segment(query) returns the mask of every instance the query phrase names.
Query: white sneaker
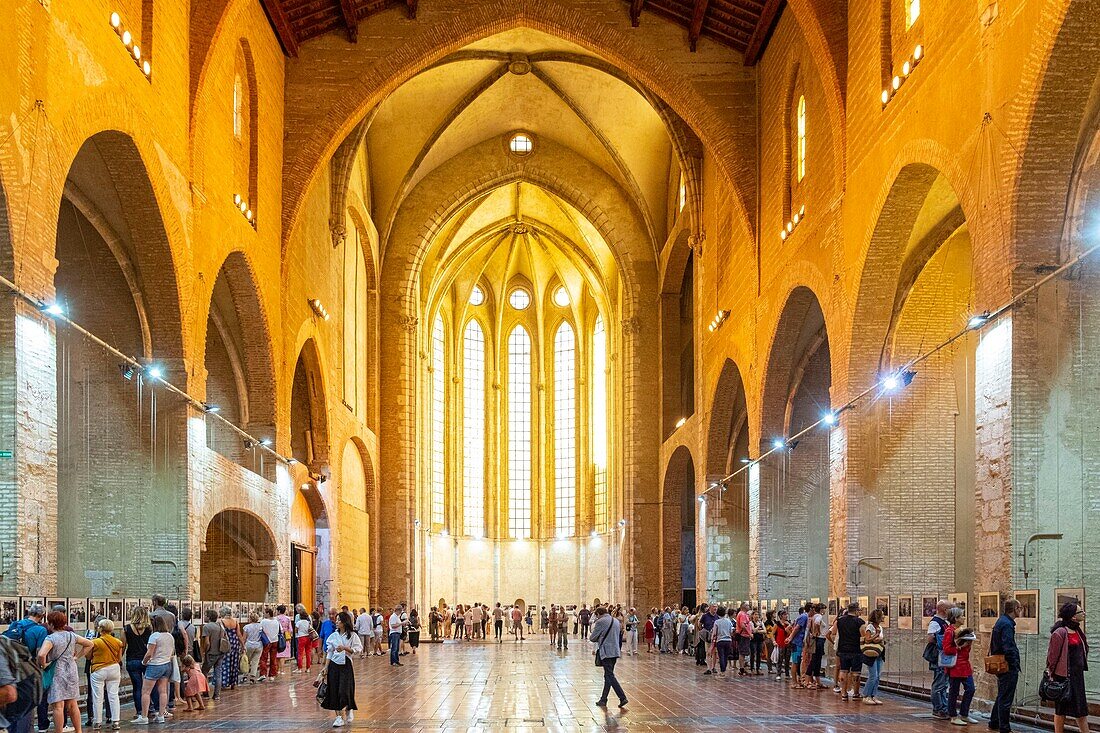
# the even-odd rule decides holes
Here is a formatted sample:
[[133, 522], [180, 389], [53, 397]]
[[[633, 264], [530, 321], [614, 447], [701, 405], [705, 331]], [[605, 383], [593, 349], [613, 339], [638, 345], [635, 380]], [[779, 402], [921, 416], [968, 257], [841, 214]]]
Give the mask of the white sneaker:
[[140, 715], [131, 722], [135, 725], [149, 725], [150, 721], [148, 717], [142, 716]]
[[968, 724], [967, 720], [963, 718], [959, 717], [951, 718], [951, 724], [958, 726], [967, 726]]
[[333, 722], [333, 727], [343, 727], [345, 724], [344, 719], [338, 715]]
[[166, 720], [165, 716], [163, 715], [158, 715], [155, 720], [156, 723], [161, 724], [165, 724]]
[[978, 724], [984, 721], [980, 720], [982, 719], [977, 718], [971, 715], [966, 718], [968, 723], [973, 724]]
[[354, 711], [350, 710], [349, 710], [346, 717], [346, 721], [350, 723], [354, 720]]
[[62, 728], [62, 733], [75, 733], [75, 727], [71, 725], [67, 725]]

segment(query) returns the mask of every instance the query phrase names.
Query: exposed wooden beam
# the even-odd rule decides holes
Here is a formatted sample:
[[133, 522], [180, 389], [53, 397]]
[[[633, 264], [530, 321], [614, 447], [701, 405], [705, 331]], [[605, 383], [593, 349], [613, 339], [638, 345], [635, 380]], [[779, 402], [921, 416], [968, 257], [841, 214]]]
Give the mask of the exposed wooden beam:
[[755, 29], [746, 47], [744, 54], [744, 65], [749, 66], [754, 66], [761, 56], [772, 31], [784, 0], [766, 0]]
[[418, 6], [418, 0], [406, 0], [406, 5], [408, 17], [413, 20], [416, 19], [417, 12]]
[[638, 27], [640, 24], [640, 16], [646, 0], [631, 0], [630, 15], [631, 23], [633, 27]]
[[354, 0], [340, 0], [340, 7], [344, 23], [346, 28], [348, 40], [353, 43], [357, 43], [357, 35], [358, 21], [356, 9], [354, 5]]
[[689, 45], [692, 52], [696, 51], [697, 43], [701, 33], [703, 24], [707, 9], [709, 5], [709, 0], [695, 0], [691, 22], [689, 30]]
[[290, 57], [298, 57], [298, 41], [293, 29], [281, 6], [279, 0], [261, 0], [261, 4], [280, 43], [285, 54]]

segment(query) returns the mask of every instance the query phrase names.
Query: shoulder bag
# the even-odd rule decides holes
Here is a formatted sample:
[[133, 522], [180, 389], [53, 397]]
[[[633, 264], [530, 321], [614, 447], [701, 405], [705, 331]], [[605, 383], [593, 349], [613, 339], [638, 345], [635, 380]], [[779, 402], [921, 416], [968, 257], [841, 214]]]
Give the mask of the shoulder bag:
[[[861, 639], [860, 646], [860, 651], [864, 657], [871, 659], [876, 659], [885, 653], [884, 644], [881, 640], [868, 642]], [[875, 637], [881, 637], [881, 630], [876, 630]]]
[[52, 684], [57, 662], [72, 645], [75, 634], [69, 632], [69, 643], [61, 651], [46, 667], [43, 671], [41, 680], [43, 691], [48, 690]]
[[313, 684], [316, 689], [316, 697], [319, 702], [323, 702], [327, 694], [327, 663], [326, 663], [314, 681]]
[[[1068, 678], [1059, 678], [1048, 669], [1044, 673], [1039, 685], [1039, 694], [1041, 700], [1057, 704], [1068, 700], [1072, 694]], [[1068, 629], [1064, 638], [1062, 656], [1068, 654]]]
[[226, 624], [220, 622], [219, 625], [221, 626], [222, 632], [219, 642], [219, 653], [224, 655], [230, 652], [231, 646], [228, 635], [231, 631], [224, 625]]
[[990, 652], [984, 659], [984, 668], [987, 674], [1000, 675], [1007, 673], [1009, 669], [1005, 655], [1000, 650], [999, 636], [994, 632], [990, 642]]
[[614, 623], [613, 619], [604, 633], [599, 642], [597, 642], [597, 648], [595, 654], [595, 666], [599, 667], [603, 667], [603, 660], [600, 654], [600, 648], [603, 642], [607, 637]]

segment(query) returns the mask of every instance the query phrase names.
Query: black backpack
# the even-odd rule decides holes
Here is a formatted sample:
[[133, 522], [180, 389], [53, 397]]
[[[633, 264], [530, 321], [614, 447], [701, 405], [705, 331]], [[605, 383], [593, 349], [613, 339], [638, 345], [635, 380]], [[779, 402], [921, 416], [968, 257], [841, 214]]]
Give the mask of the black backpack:
[[3, 707], [3, 715], [11, 721], [17, 721], [36, 708], [43, 699], [42, 672], [27, 647], [5, 636], [0, 636], [0, 654], [5, 656], [14, 679], [17, 692], [17, 698]]

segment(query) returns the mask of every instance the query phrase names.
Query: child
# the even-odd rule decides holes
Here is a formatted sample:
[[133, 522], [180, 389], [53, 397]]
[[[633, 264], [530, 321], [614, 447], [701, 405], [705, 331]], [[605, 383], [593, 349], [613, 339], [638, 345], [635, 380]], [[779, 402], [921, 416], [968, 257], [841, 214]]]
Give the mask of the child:
[[186, 677], [183, 688], [183, 695], [187, 705], [187, 711], [200, 710], [205, 710], [203, 695], [208, 689], [208, 682], [192, 656], [188, 655], [182, 658], [180, 662], [182, 672]]

